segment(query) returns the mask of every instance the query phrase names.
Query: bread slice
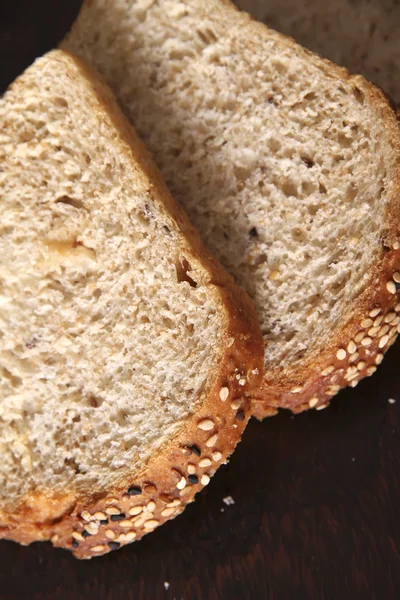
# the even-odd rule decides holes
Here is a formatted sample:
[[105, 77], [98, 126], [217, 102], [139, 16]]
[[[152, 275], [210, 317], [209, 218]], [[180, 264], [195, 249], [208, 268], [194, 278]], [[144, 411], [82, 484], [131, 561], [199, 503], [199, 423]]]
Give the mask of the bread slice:
[[232, 452], [249, 418], [251, 391], [262, 381], [263, 343], [254, 308], [245, 293], [237, 287], [205, 248], [185, 215], [174, 202], [143, 147], [120, 112], [111, 93], [80, 60], [56, 50], [37, 61], [15, 82], [0, 102], [0, 305], [0, 451], [0, 536], [24, 543], [49, 539], [57, 546], [71, 549], [78, 558], [97, 556], [140, 537], [181, 512]]
[[400, 79], [398, 75], [398, 58], [400, 51], [399, 31], [400, 17], [400, 3], [396, 0], [382, 0], [376, 3], [369, 0], [331, 0], [327, 2], [318, 2], [310, 0], [234, 0], [235, 4], [269, 26], [287, 35], [293, 35], [297, 42], [333, 61], [346, 67], [351, 71], [360, 73], [384, 89], [400, 106]]
[[343, 386], [355, 386], [360, 379], [374, 372], [400, 328], [400, 136], [396, 116], [381, 92], [359, 76], [350, 76], [347, 71], [329, 63], [235, 9], [231, 3], [214, 0], [87, 0], [64, 46], [82, 55], [100, 70], [115, 91], [125, 111], [152, 152], [176, 198], [183, 204], [208, 246], [247, 291], [256, 304], [266, 345], [264, 385], [255, 403], [254, 414], [260, 418], [274, 413], [279, 406], [299, 412], [313, 406], [322, 410]]

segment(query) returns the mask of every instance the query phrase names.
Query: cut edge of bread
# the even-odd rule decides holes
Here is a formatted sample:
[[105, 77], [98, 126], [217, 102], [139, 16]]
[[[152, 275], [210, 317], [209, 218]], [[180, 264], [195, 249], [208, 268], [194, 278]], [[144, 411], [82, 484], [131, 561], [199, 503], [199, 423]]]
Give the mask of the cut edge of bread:
[[[113, 143], [119, 145], [121, 151], [131, 156], [141, 167], [153, 199], [160, 204], [175, 222], [182, 235], [182, 252], [202, 275], [203, 283], [218, 300], [224, 326], [221, 337], [222, 343], [217, 369], [209, 374], [205, 392], [197, 409], [187, 419], [184, 426], [133, 476], [123, 476], [112, 488], [103, 493], [94, 489], [84, 495], [67, 491], [63, 493], [45, 490], [30, 493], [17, 505], [0, 510], [0, 537], [25, 544], [37, 541], [51, 540], [54, 546], [71, 550], [77, 558], [90, 558], [109, 552], [141, 537], [182, 512], [185, 506], [193, 500], [196, 493], [209, 483], [210, 478], [233, 451], [249, 419], [253, 394], [261, 383], [263, 370], [263, 341], [254, 307], [245, 292], [238, 287], [204, 246], [198, 234], [183, 211], [173, 200], [143, 145], [122, 114], [112, 93], [92, 69], [81, 59], [65, 51], [55, 50], [47, 56], [65, 63], [65, 68], [85, 79], [87, 85], [93, 92], [93, 108], [101, 118], [105, 115], [112, 122], [116, 133]], [[21, 85], [18, 78], [11, 86]]]

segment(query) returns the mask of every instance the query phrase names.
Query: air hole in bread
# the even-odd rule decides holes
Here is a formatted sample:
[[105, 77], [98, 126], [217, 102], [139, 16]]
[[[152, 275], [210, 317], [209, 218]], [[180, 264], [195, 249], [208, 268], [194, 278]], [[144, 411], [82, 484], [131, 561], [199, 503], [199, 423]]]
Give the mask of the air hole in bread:
[[364, 94], [361, 90], [361, 89], [355, 86], [353, 89], [353, 92], [354, 96], [356, 99], [360, 104], [364, 104]]
[[177, 279], [178, 283], [188, 282], [191, 287], [197, 288], [197, 282], [187, 273], [191, 270], [191, 266], [189, 262], [188, 262], [186, 258], [182, 258], [176, 263]]
[[22, 382], [22, 379], [18, 377], [13, 375], [7, 368], [3, 367], [1, 369], [1, 373], [2, 377], [6, 378], [11, 386], [15, 388], [20, 386]]
[[71, 206], [77, 209], [83, 209], [85, 208], [84, 204], [81, 200], [65, 195], [56, 199], [55, 202], [57, 204], [61, 203], [64, 204]]

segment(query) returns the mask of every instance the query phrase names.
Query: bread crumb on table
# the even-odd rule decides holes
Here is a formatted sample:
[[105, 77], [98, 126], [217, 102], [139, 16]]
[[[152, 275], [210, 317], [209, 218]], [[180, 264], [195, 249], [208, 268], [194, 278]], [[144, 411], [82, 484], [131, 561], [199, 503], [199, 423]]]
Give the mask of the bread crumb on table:
[[170, 586], [170, 583], [166, 581], [165, 580], [164, 585], [165, 590], [168, 590]]
[[233, 500], [232, 496], [225, 496], [227, 497], [223, 498], [223, 502], [228, 506], [236, 504], [235, 503], [234, 498]]
[[396, 402], [397, 401], [393, 398], [389, 398], [388, 401], [389, 404], [395, 404]]

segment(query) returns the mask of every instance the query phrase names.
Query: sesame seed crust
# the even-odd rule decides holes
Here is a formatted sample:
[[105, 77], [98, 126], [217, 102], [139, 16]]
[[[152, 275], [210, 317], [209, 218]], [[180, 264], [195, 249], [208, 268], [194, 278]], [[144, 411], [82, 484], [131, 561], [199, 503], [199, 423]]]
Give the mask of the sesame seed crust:
[[[263, 340], [254, 306], [243, 291], [234, 285], [232, 278], [224, 271], [204, 246], [189, 220], [170, 196], [158, 172], [147, 157], [146, 151], [129, 127], [110, 92], [85, 63], [66, 53], [60, 55], [60, 60], [65, 60], [74, 75], [77, 69], [93, 88], [95, 100], [93, 110], [99, 111], [99, 118], [103, 120], [105, 112], [112, 121], [118, 134], [137, 164], [142, 165], [146, 176], [151, 183], [153, 195], [172, 219], [181, 238], [182, 252], [202, 269], [204, 279], [202, 283], [217, 300], [221, 316], [221, 346], [216, 352], [215, 368], [210, 372], [201, 397], [182, 427], [144, 465], [124, 469], [123, 475], [116, 477], [111, 488], [101, 489], [59, 491], [47, 489], [33, 491], [21, 504], [0, 510], [0, 537], [16, 541], [25, 545], [35, 541], [51, 540], [54, 546], [71, 550], [77, 558], [87, 559], [107, 553], [142, 537], [183, 511], [186, 505], [194, 500], [195, 494], [205, 486], [218, 468], [234, 450], [250, 417], [253, 395], [262, 383], [263, 371]], [[229, 404], [240, 398], [240, 416]], [[229, 402], [221, 399], [220, 391], [229, 389]], [[189, 464], [195, 466], [194, 472], [188, 473]], [[213, 462], [199, 464], [206, 457]], [[208, 424], [199, 428], [199, 423]]]
[[[363, 294], [356, 299], [352, 317], [342, 327], [340, 331], [332, 332], [332, 338], [325, 346], [322, 352], [314, 352], [307, 361], [303, 360], [301, 368], [286, 369], [284, 374], [277, 372], [265, 379], [264, 384], [254, 403], [253, 414], [260, 419], [275, 414], [279, 407], [290, 409], [294, 413], [299, 413], [305, 410], [326, 408], [334, 395], [347, 386], [355, 387], [361, 379], [373, 375], [384, 357], [385, 352], [393, 345], [400, 330], [400, 276], [400, 248], [394, 249], [398, 234], [396, 230], [396, 237], [392, 238], [391, 249], [384, 251], [381, 264], [372, 272], [370, 282]], [[396, 223], [400, 223], [400, 206], [397, 208]]]

